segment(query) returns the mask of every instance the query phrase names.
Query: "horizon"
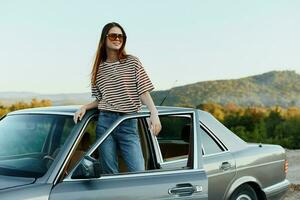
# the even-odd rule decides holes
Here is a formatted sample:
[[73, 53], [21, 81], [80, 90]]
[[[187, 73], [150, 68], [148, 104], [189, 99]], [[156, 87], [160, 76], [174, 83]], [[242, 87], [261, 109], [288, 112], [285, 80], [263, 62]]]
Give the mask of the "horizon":
[[300, 14], [297, 9], [300, 5], [300, 2], [272, 1], [268, 0], [263, 2], [256, 0], [239, 2], [233, 1], [222, 2], [213, 0], [208, 2], [193, 0], [186, 2], [166, 0], [162, 2], [158, 0], [147, 2], [134, 1], [135, 7], [123, 1], [117, 1], [112, 4], [106, 1], [92, 0], [88, 2], [60, 1], [56, 0], [39, 2], [31, 0], [25, 2], [13, 1], [0, 1], [0, 10], [2, 14], [0, 21], [1, 26], [0, 49], [1, 58], [0, 63], [1, 76], [0, 83], [0, 92], [16, 91], [43, 94], [65, 94], [90, 92], [89, 83], [89, 76], [93, 59], [103, 25], [111, 21], [119, 22], [124, 28], [128, 36], [126, 51], [130, 54], [136, 55], [142, 62], [155, 87], [155, 91], [167, 90], [174, 87], [212, 80], [226, 80], [252, 76], [273, 71], [294, 71], [300, 74], [300, 61], [297, 56], [300, 49], [300, 28], [297, 24], [300, 20]]
[[[152, 90], [155, 92], [165, 91], [173, 89], [173, 88], [186, 86], [209, 81], [220, 81], [237, 80], [242, 79], [255, 76], [259, 76], [264, 74], [273, 73], [279, 73], [286, 72], [295, 73], [300, 76], [300, 73], [299, 73], [294, 70], [274, 70], [266, 72], [260, 74], [256, 74], [249, 76], [245, 76], [237, 78], [231, 79], [217, 79], [213, 80], [197, 81], [195, 82], [182, 85], [179, 85], [175, 87], [170, 88], [163, 90]], [[11, 94], [20, 93], [30, 94], [39, 95], [61, 95], [59, 94], [64, 95], [79, 94], [90, 93], [90, 91], [76, 92], [65, 93], [61, 92], [57, 93], [43, 93], [27, 91], [0, 91], [0, 94], [7, 93], [13, 93]], [[0, 101], [1, 103], [1, 98]]]

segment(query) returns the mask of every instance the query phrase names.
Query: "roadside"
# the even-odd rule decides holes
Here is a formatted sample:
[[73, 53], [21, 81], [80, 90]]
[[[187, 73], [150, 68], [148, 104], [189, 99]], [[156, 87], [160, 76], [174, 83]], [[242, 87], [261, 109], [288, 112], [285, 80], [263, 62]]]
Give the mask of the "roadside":
[[283, 199], [284, 200], [299, 200], [300, 198], [300, 186], [299, 184], [295, 185], [296, 184], [291, 184], [289, 190]]
[[300, 150], [290, 150], [286, 149], [287, 157], [289, 165], [288, 173], [287, 178], [291, 183], [290, 187], [288, 192], [283, 200], [299, 200], [300, 198], [300, 155]]
[[300, 184], [300, 150], [290, 150], [286, 149], [286, 151], [288, 162], [289, 165], [287, 178], [291, 183], [296, 184]]

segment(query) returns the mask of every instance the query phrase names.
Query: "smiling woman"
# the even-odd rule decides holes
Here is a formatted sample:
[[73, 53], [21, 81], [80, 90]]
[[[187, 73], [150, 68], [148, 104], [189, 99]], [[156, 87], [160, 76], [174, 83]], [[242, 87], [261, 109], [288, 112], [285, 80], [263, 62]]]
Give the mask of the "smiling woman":
[[[138, 58], [134, 56], [125, 54], [125, 48], [127, 37], [125, 32], [122, 26], [116, 22], [112, 22], [107, 24], [103, 27], [94, 63], [91, 74], [91, 86], [92, 96], [96, 99], [88, 104], [84, 105], [75, 113], [74, 118], [75, 123], [83, 118], [87, 110], [98, 108], [100, 113], [96, 129], [96, 136], [101, 138], [109, 126], [126, 114], [132, 113], [136, 113], [141, 109], [142, 103], [148, 107], [151, 113], [150, 122], [150, 128], [155, 136], [159, 133], [161, 126], [157, 111], [149, 92], [155, 88]], [[139, 136], [137, 132], [137, 121], [132, 119], [119, 128], [117, 132], [107, 140], [99, 148], [100, 162], [105, 173], [110, 174], [118, 173], [117, 154], [117, 149], [121, 149], [123, 158], [130, 172], [145, 170], [144, 163]]]

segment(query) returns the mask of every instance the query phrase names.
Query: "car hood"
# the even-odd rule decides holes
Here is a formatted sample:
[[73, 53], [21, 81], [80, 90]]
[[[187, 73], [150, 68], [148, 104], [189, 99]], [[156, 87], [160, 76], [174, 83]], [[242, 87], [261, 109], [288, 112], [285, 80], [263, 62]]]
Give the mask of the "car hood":
[[0, 174], [0, 190], [1, 190], [14, 187], [26, 185], [31, 184], [35, 182], [35, 178], [29, 178], [17, 177], [5, 176], [1, 176]]

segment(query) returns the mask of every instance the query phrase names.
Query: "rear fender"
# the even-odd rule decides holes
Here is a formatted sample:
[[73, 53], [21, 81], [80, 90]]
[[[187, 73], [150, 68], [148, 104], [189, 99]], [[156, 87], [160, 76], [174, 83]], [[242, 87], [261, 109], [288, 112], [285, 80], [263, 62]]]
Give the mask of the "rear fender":
[[229, 199], [229, 198], [236, 189], [243, 184], [251, 182], [252, 184], [254, 183], [258, 185], [261, 191], [262, 186], [261, 188], [261, 184], [256, 178], [249, 176], [244, 176], [246, 177], [242, 177], [234, 181], [227, 190], [227, 192], [225, 194], [225, 199]]

